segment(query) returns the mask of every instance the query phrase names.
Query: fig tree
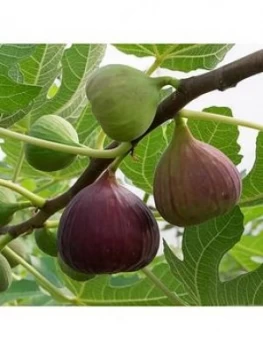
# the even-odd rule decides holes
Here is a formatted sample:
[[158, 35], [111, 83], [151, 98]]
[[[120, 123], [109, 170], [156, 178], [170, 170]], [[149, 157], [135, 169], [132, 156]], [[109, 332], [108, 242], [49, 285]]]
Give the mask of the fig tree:
[[215, 147], [195, 139], [186, 125], [181, 124], [176, 127], [170, 144], [163, 154], [158, 164], [155, 172], [153, 190], [154, 188], [154, 198], [157, 209], [165, 220], [172, 224], [179, 226], [186, 226], [198, 224], [217, 216], [222, 215], [231, 210], [238, 202], [241, 192], [241, 179], [238, 171], [229, 158]]
[[[45, 115], [36, 120], [36, 121], [32, 126], [29, 132], [29, 136], [45, 140], [59, 143], [72, 146], [78, 146], [78, 134], [72, 125], [67, 121], [61, 117], [54, 115]], [[29, 144], [25, 144], [25, 157], [28, 163], [34, 168], [41, 171], [50, 172], [60, 170], [70, 165], [75, 159], [76, 155], [53, 150]]]

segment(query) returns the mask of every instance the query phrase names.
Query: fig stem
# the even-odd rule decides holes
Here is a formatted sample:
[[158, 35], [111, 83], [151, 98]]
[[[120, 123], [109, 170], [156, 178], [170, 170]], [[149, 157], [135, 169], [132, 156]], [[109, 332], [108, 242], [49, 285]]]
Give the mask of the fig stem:
[[59, 143], [44, 140], [19, 133], [4, 128], [0, 128], [0, 136], [4, 138], [8, 137], [34, 145], [45, 148], [67, 153], [97, 158], [105, 158], [109, 159], [117, 157], [129, 151], [132, 147], [131, 142], [124, 142], [115, 148], [107, 150], [100, 150], [82, 146], [80, 147], [66, 145]]
[[162, 62], [162, 60], [158, 59], [157, 57], [151, 66], [150, 66], [146, 72], [146, 75], [150, 76], [156, 69], [158, 69]]
[[49, 228], [57, 228], [59, 224], [59, 220], [50, 220], [48, 221], [47, 221], [44, 223], [44, 227]]
[[0, 253], [4, 247], [14, 239], [14, 237], [7, 233], [8, 234], [6, 234], [2, 236], [0, 236]]
[[123, 155], [116, 158], [115, 159], [109, 166], [108, 169], [112, 172], [116, 172], [116, 171], [120, 165], [121, 163], [124, 159], [126, 157], [126, 153], [124, 154]]
[[179, 306], [185, 306], [185, 305], [174, 292], [170, 291], [152, 272], [149, 268], [145, 267], [146, 268], [142, 268], [141, 270], [156, 286], [157, 287], [163, 292], [174, 305]]
[[0, 179], [0, 186], [3, 186], [8, 188], [20, 194], [26, 198], [35, 206], [41, 208], [45, 205], [46, 201], [46, 199], [39, 196], [35, 194], [21, 186], [10, 181], [6, 180]]
[[50, 295], [59, 301], [63, 301], [64, 302], [78, 305], [80, 304], [78, 300], [74, 298], [71, 298], [67, 296], [50, 282], [39, 272], [30, 264], [17, 254], [10, 248], [9, 247], [5, 247], [5, 253], [9, 255], [11, 258], [15, 260], [20, 264], [29, 272], [33, 275], [38, 282], [44, 289], [50, 293]]
[[157, 87], [158, 85], [160, 89], [161, 88], [165, 86], [169, 85], [177, 89], [180, 84], [180, 80], [177, 79], [169, 76], [163, 76], [159, 77], [155, 77], [151, 79], [154, 79], [157, 84]]
[[184, 109], [182, 109], [177, 115], [184, 118], [195, 120], [211, 121], [215, 122], [219, 122], [232, 125], [241, 126], [262, 131], [263, 131], [263, 125], [238, 118], [234, 118], [212, 113], [195, 111]]

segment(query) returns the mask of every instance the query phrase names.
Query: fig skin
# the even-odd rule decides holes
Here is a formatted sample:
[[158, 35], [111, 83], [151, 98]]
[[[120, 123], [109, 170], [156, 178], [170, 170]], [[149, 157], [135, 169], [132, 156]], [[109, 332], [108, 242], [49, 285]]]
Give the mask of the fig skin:
[[57, 233], [44, 227], [35, 230], [34, 233], [36, 244], [41, 251], [50, 256], [55, 257], [56, 257], [58, 252], [57, 247]]
[[187, 126], [183, 124], [180, 124], [175, 128], [173, 137], [170, 144], [163, 154], [158, 164], [155, 172], [153, 189], [156, 208], [165, 220], [174, 225], [184, 227], [199, 224], [213, 218], [226, 213], [232, 209], [237, 203], [240, 197], [242, 187], [241, 178], [237, 169], [228, 157], [216, 148], [194, 138]]
[[6, 258], [1, 254], [0, 255], [0, 292], [4, 292], [4, 291], [8, 290], [12, 282], [12, 271], [10, 266]]
[[87, 274], [82, 273], [72, 269], [61, 259], [60, 255], [58, 255], [58, 259], [57, 259], [59, 267], [60, 267], [61, 271], [65, 274], [70, 278], [75, 281], [81, 282], [85, 282], [95, 277], [95, 275]]
[[[9, 243], [7, 246], [7, 247], [11, 248], [14, 252], [25, 260], [27, 261], [29, 260], [29, 256], [27, 251], [26, 246], [23, 239], [21, 238], [17, 238]], [[11, 268], [13, 268], [19, 265], [18, 263], [13, 257], [9, 256], [9, 253], [7, 253], [4, 247], [1, 253], [7, 260]]]
[[110, 274], [114, 273], [136, 271], [149, 264], [154, 258], [158, 250], [160, 237], [158, 226], [156, 221], [153, 215], [146, 205], [135, 195], [125, 188], [117, 183], [115, 175], [107, 170], [98, 180], [91, 185], [83, 189], [76, 195], [63, 212], [58, 231], [58, 247], [59, 253], [64, 262], [73, 269], [86, 274]]
[[[72, 125], [65, 119], [56, 115], [45, 115], [36, 120], [36, 121], [32, 126], [29, 132], [29, 136], [30, 136], [46, 140], [72, 146], [78, 146], [79, 144], [78, 134]], [[44, 148], [30, 144], [25, 144], [25, 157], [28, 163], [34, 168], [41, 171], [50, 172], [57, 171], [67, 167], [76, 159], [76, 155]]]
[[155, 115], [160, 98], [160, 89], [167, 84], [166, 77], [151, 78], [139, 70], [125, 65], [115, 64], [111, 64], [98, 69], [91, 74], [86, 85], [86, 95], [91, 104], [92, 111], [105, 133], [114, 140], [121, 142], [128, 142], [133, 140], [142, 135], [148, 128], [151, 124]]

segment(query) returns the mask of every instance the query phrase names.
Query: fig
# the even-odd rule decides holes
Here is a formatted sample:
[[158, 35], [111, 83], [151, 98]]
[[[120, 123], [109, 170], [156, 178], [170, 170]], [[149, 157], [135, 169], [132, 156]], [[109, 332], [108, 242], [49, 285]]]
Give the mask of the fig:
[[58, 252], [57, 245], [57, 234], [55, 231], [47, 229], [48, 228], [43, 227], [35, 230], [34, 233], [35, 240], [37, 245], [40, 250], [46, 254], [51, 256], [56, 257]]
[[163, 154], [155, 170], [153, 189], [154, 198], [157, 210], [165, 220], [174, 225], [183, 227], [198, 224], [230, 211], [238, 202], [241, 192], [241, 179], [238, 171], [229, 158], [218, 149], [210, 145], [195, 139], [186, 124], [181, 123], [176, 126], [174, 132], [172, 139], [168, 147]]
[[[45, 115], [36, 120], [36, 121], [32, 126], [29, 132], [29, 136], [63, 144], [73, 146], [79, 146], [78, 134], [72, 125], [67, 121], [61, 117], [54, 115]], [[60, 170], [70, 165], [75, 159], [76, 155], [53, 150], [29, 144], [25, 144], [25, 157], [28, 163], [34, 168], [41, 171], [50, 172]]]
[[62, 259], [70, 267], [80, 272], [88, 274], [108, 274], [122, 272], [129, 272], [138, 270], [147, 265], [153, 260], [158, 250], [160, 237], [157, 223], [153, 215], [146, 205], [135, 195], [125, 188], [118, 184], [113, 172], [107, 170], [92, 184], [84, 188], [73, 198], [64, 211], [61, 218], [58, 231], [58, 249]]
[[7, 225], [13, 219], [13, 215], [16, 211], [29, 207], [29, 204], [26, 202], [17, 202], [16, 196], [15, 196], [14, 192], [9, 189], [4, 187], [0, 187], [0, 227], [3, 226]]
[[8, 290], [12, 282], [12, 271], [10, 266], [6, 258], [1, 254], [0, 255], [0, 292], [4, 292], [4, 291]]
[[92, 112], [106, 134], [111, 138], [117, 141], [124, 142], [132, 141], [143, 134], [151, 124], [155, 115], [160, 98], [160, 91], [162, 87], [169, 84], [167, 77], [151, 78], [139, 70], [125, 65], [116, 64], [112, 64], [100, 68], [93, 72], [89, 77], [86, 86], [86, 94], [91, 106]]
[[72, 279], [76, 281], [81, 282], [87, 281], [95, 277], [95, 275], [89, 274], [85, 274], [72, 269], [61, 259], [60, 255], [58, 255], [58, 264], [62, 272]]
[[[11, 248], [14, 252], [25, 260], [28, 260], [28, 255], [26, 247], [23, 239], [19, 238], [10, 242], [7, 246], [7, 247]], [[1, 253], [7, 260], [11, 268], [13, 268], [17, 266], [18, 265], [17, 261], [10, 256], [9, 257], [8, 251], [7, 253], [4, 247]]]

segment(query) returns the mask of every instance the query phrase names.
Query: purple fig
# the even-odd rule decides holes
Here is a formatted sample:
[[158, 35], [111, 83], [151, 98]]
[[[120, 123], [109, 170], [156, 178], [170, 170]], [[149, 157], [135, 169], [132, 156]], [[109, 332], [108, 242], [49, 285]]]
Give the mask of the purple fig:
[[227, 156], [217, 149], [210, 145], [195, 139], [186, 125], [180, 124], [175, 128], [173, 137], [170, 144], [162, 156], [156, 168], [154, 179], [154, 198], [157, 209], [165, 220], [172, 224], [183, 227], [198, 224], [217, 216], [222, 215], [232, 209], [237, 203], [239, 199], [241, 191], [241, 179], [238, 171], [234, 165]]
[[73, 269], [86, 274], [101, 274], [136, 271], [149, 264], [154, 258], [158, 250], [160, 237], [158, 226], [156, 221], [153, 215], [146, 205], [135, 195], [125, 188], [117, 183], [114, 173], [106, 171], [97, 181], [83, 189], [76, 195], [63, 212], [58, 231], [58, 248], [60, 256], [67, 265]]

